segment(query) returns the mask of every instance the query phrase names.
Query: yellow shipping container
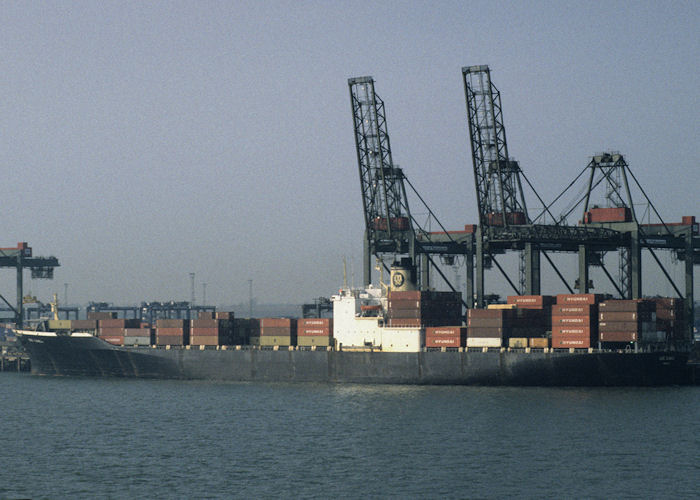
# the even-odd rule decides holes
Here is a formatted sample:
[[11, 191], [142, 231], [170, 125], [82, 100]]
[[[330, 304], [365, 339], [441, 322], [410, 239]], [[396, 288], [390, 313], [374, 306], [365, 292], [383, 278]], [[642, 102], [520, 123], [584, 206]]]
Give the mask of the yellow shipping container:
[[297, 346], [331, 346], [332, 338], [328, 336], [298, 336], [297, 341]]
[[67, 330], [71, 329], [71, 320], [49, 320], [48, 323], [48, 328], [51, 330]]
[[528, 339], [526, 338], [517, 338], [513, 337], [515, 338], [510, 338], [508, 342], [508, 346], [511, 348], [524, 348], [528, 347]]
[[487, 309], [492, 309], [501, 310], [503, 309], [508, 310], [517, 309], [517, 304], [491, 304], [487, 306]]
[[267, 336], [261, 335], [259, 338], [259, 346], [273, 346], [277, 345], [282, 346], [288, 346], [292, 345], [291, 340], [291, 336]]
[[549, 346], [549, 339], [547, 338], [530, 338], [529, 341], [529, 346], [532, 348], [548, 348]]

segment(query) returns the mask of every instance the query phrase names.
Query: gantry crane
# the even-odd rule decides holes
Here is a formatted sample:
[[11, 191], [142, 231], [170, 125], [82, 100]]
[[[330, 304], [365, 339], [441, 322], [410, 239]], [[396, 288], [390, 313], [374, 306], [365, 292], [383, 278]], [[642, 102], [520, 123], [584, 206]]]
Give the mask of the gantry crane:
[[16, 289], [17, 295], [16, 306], [14, 307], [0, 294], [0, 298], [15, 314], [15, 322], [17, 326], [21, 328], [24, 317], [23, 312], [23, 305], [24, 301], [23, 290], [23, 271], [26, 267], [31, 269], [31, 275], [33, 279], [53, 279], [54, 268], [60, 265], [56, 257], [32, 257], [32, 248], [25, 242], [21, 242], [14, 248], [0, 248], [0, 267], [12, 267], [17, 269]]
[[[592, 286], [588, 276], [588, 266], [596, 265], [601, 267], [622, 298], [641, 298], [641, 250], [647, 248], [680, 297], [684, 297], [655, 254], [654, 249], [672, 249], [686, 264], [685, 310], [687, 318], [693, 318], [693, 263], [700, 263], [700, 236], [694, 218], [688, 217], [678, 224], [643, 225], [637, 220], [627, 178], [628, 168], [623, 156], [617, 153], [595, 155], [589, 164], [590, 174], [584, 206], [584, 215], [579, 226], [566, 225], [565, 216], [558, 219], [553, 216], [554, 224], [537, 224], [545, 213], [552, 214], [538, 195], [538, 199], [546, 208], [537, 217], [531, 218], [528, 214], [522, 189], [521, 176], [527, 181], [517, 162], [509, 156], [502, 113], [500, 93], [493, 84], [488, 66], [462, 67], [469, 127], [469, 133], [479, 212], [479, 224], [475, 239], [477, 305], [483, 306], [484, 287], [483, 274], [485, 257], [504, 252], [514, 250], [524, 251], [527, 271], [525, 293], [540, 293], [540, 253], [547, 259], [569, 290], [573, 291], [546, 252], [577, 252], [579, 256], [579, 272], [575, 287], [581, 293], [587, 293]], [[591, 220], [588, 216], [591, 190], [601, 182], [607, 186], [606, 197], [610, 206], [629, 210], [629, 215], [620, 220]], [[607, 272], [599, 256], [608, 251], [619, 251], [621, 255], [621, 270], [619, 283]]]
[[348, 79], [365, 223], [363, 263], [363, 279], [365, 287], [370, 284], [373, 266], [371, 260], [373, 256], [377, 257], [387, 269], [384, 259], [388, 257], [395, 261], [400, 261], [402, 267], [409, 266], [415, 274], [414, 278], [423, 290], [429, 287], [429, 268], [434, 269], [452, 290], [457, 290], [435, 263], [430, 255], [464, 255], [470, 252], [468, 245], [448, 237], [435, 242], [430, 232], [421, 227], [411, 215], [405, 185], [410, 187], [436, 222], [442, 226], [425, 202], [405, 176], [403, 170], [393, 163], [384, 102], [375, 92], [374, 80], [370, 75]]
[[617, 232], [603, 228], [588, 228], [575, 226], [535, 224], [528, 214], [521, 182], [522, 172], [518, 163], [509, 156], [502, 111], [500, 93], [492, 82], [489, 67], [485, 65], [462, 67], [468, 119], [469, 134], [479, 213], [479, 225], [475, 234], [476, 284], [476, 301], [479, 308], [484, 306], [484, 271], [487, 259], [497, 265], [494, 255], [512, 250], [523, 252], [524, 285], [519, 288], [511, 281], [500, 266], [501, 271], [516, 293], [540, 294], [540, 254], [544, 255], [571, 291], [569, 286], [544, 251], [583, 251], [584, 246], [594, 247], [621, 238]]
[[469, 130], [479, 213], [480, 226], [499, 226], [522, 225], [530, 223], [521, 184], [519, 163], [509, 157], [499, 90], [491, 83], [489, 66], [472, 66], [463, 69], [469, 122]]
[[396, 257], [401, 255], [409, 257], [412, 265], [416, 266], [415, 234], [407, 200], [402, 170], [393, 164], [389, 137], [387, 127], [384, 102], [375, 92], [374, 81], [371, 75], [348, 79], [351, 103], [365, 223], [363, 266], [363, 280], [365, 285], [370, 285], [372, 268], [371, 255], [380, 259], [388, 254]]

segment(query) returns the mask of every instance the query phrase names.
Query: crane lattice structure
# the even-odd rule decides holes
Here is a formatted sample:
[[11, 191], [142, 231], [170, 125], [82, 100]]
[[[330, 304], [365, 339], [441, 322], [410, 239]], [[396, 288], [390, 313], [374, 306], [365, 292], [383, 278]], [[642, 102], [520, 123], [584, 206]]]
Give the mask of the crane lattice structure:
[[54, 269], [60, 266], [58, 259], [52, 256], [48, 257], [34, 257], [32, 254], [32, 248], [25, 242], [19, 242], [16, 248], [0, 248], [0, 268], [16, 268], [16, 295], [17, 297], [15, 307], [0, 294], [0, 298], [14, 314], [15, 318], [15, 322], [18, 327], [22, 326], [24, 319], [23, 270], [28, 267], [31, 271], [31, 279], [53, 279]]
[[491, 80], [489, 66], [482, 65], [463, 68], [463, 74], [469, 121], [469, 129], [480, 223], [483, 226], [497, 226], [520, 225], [529, 223], [520, 177], [520, 168], [518, 163], [509, 157], [501, 104], [500, 93]]
[[381, 259], [389, 254], [395, 258], [399, 255], [409, 256], [413, 265], [416, 265], [415, 235], [406, 195], [403, 171], [393, 164], [385, 111], [384, 102], [375, 92], [374, 81], [371, 75], [348, 79], [351, 101], [365, 222], [363, 277], [365, 286], [370, 284], [372, 268], [371, 255]]

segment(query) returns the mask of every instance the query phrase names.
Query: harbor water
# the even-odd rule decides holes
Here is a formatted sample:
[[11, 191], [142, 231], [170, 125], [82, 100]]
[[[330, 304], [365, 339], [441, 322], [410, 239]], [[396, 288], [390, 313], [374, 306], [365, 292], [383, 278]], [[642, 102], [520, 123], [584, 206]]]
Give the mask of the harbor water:
[[696, 497], [700, 470], [700, 387], [632, 388], [523, 388], [231, 383], [44, 377], [5, 372], [0, 375], [0, 404], [4, 435], [0, 449], [0, 498], [368, 498], [538, 498], [583, 497], [587, 498]]

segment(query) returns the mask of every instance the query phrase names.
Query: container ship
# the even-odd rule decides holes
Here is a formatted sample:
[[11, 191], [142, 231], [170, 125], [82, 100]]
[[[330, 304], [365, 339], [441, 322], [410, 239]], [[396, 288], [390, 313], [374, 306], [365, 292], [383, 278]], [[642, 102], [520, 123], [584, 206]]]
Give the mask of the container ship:
[[[332, 298], [333, 318], [236, 318], [229, 312], [201, 313], [197, 320], [157, 319], [154, 329], [135, 320], [113, 318], [109, 313], [96, 313], [87, 320], [54, 320], [45, 331], [17, 330], [18, 340], [30, 355], [32, 373], [40, 375], [196, 379], [237, 381], [516, 386], [640, 386], [696, 384], [696, 370], [689, 343], [683, 341], [685, 329], [680, 299], [608, 300], [597, 294], [568, 294], [553, 296], [509, 296], [506, 304], [492, 305], [485, 309], [469, 309], [463, 317], [460, 293], [370, 287], [361, 289], [343, 288]], [[392, 268], [392, 283], [405, 282], [397, 276], [403, 271]]]

